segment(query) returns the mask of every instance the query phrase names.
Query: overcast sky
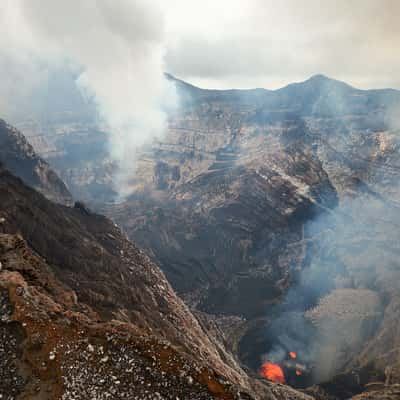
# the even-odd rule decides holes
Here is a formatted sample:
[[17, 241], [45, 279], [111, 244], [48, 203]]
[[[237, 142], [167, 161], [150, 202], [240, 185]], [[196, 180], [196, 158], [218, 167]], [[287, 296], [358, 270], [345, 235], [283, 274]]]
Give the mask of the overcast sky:
[[[116, 52], [115, 46], [103, 46], [104, 20], [111, 34], [109, 43], [114, 42], [117, 35], [131, 41], [131, 47], [138, 55], [135, 59], [147, 61], [162, 50], [163, 56], [163, 67], [166, 71], [200, 86], [211, 88], [239, 88], [256, 87], [277, 88], [294, 81], [303, 80], [314, 74], [321, 73], [343, 80], [362, 88], [400, 87], [400, 53], [398, 49], [400, 42], [400, 0], [84, 0], [0, 0], [0, 50], [3, 54], [0, 60], [0, 67], [10, 61], [4, 57], [4, 51], [12, 51], [18, 63], [25, 62], [24, 68], [33, 68], [24, 61], [32, 59], [32, 54], [48, 56], [49, 44], [56, 45], [61, 52], [68, 53], [70, 43], [63, 39], [74, 34], [82, 45], [81, 57], [86, 55], [86, 47], [92, 51], [95, 46], [103, 52]], [[22, 9], [26, 19], [13, 18], [18, 8]], [[41, 30], [42, 37], [31, 41], [33, 27], [36, 33]], [[139, 50], [154, 42], [153, 51]], [[145, 83], [147, 79], [139, 78], [135, 84]], [[22, 72], [20, 78], [29, 83]], [[140, 70], [136, 75], [144, 75]]]
[[257, 87], [276, 88], [293, 81], [303, 80], [316, 73], [322, 73], [348, 82], [362, 88], [400, 87], [400, 0], [201, 0], [159, 0], [165, 12], [166, 46], [165, 64], [167, 70], [181, 78], [204, 87], [229, 88]]
[[362, 88], [400, 87], [400, 23], [400, 0], [118, 0], [0, 0], [0, 117], [15, 121], [27, 118], [34, 114], [35, 105], [64, 95], [58, 91], [51, 91], [48, 84], [53, 71], [73, 69], [76, 77], [75, 84], [84, 96], [94, 100], [99, 115], [108, 126], [111, 155], [119, 162], [121, 173], [117, 183], [119, 192], [124, 194], [131, 173], [134, 155], [137, 148], [155, 138], [162, 138], [167, 130], [167, 109], [179, 105], [174, 88], [164, 77], [165, 71], [201, 87], [210, 88], [243, 88], [262, 87], [273, 89], [321, 73]]

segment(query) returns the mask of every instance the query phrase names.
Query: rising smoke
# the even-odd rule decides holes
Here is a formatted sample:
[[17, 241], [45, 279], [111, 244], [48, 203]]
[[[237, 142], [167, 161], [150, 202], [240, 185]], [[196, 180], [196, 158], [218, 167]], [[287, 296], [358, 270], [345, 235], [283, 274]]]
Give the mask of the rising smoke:
[[[118, 162], [120, 169], [116, 189], [123, 194], [128, 190], [129, 177], [133, 173], [135, 152], [138, 147], [163, 134], [166, 121], [165, 107], [173, 105], [175, 101], [175, 93], [164, 77], [163, 57], [164, 53], [164, 24], [162, 12], [153, 0], [89, 0], [85, 1], [23, 0], [5, 0], [0, 7], [1, 16], [2, 50], [0, 66], [3, 75], [12, 79], [3, 79], [0, 88], [2, 98], [8, 100], [1, 103], [3, 115], [15, 111], [15, 107], [25, 107], [28, 114], [34, 88], [41, 84], [52, 69], [66, 65], [78, 72], [76, 82], [86, 98], [95, 103], [100, 117], [107, 126], [110, 133], [111, 155]], [[17, 105], [11, 109], [5, 106], [7, 102]]]
[[[400, 130], [398, 109], [400, 94], [387, 92], [388, 103], [375, 113], [365, 128], [363, 120], [349, 119], [346, 125], [338, 124], [326, 131], [329, 135], [318, 142], [316, 151], [325, 164], [324, 169], [331, 172], [331, 178], [341, 195], [338, 205], [329, 211], [324, 210], [304, 227], [304, 239], [308, 262], [301, 271], [292, 271], [292, 284], [283, 302], [269, 312], [270, 320], [265, 337], [269, 347], [260, 360], [282, 364], [287, 360], [289, 351], [295, 351], [312, 372], [311, 380], [302, 383], [306, 385], [329, 380], [336, 374], [385, 356], [378, 354], [371, 354], [366, 350], [368, 341], [378, 340], [385, 304], [395, 303], [400, 289], [400, 268], [398, 243], [397, 239], [400, 226], [399, 208]], [[325, 102], [323, 111], [328, 104], [330, 118], [341, 118], [343, 109], [348, 115], [352, 113], [353, 99], [350, 103], [345, 88], [333, 94], [329, 86], [317, 103]], [[318, 115], [321, 109], [316, 108], [312, 111]], [[396, 346], [392, 343], [388, 344], [388, 349]], [[389, 336], [385, 340], [396, 340]], [[313, 127], [307, 126], [311, 132]]]
[[[355, 364], [353, 362], [366, 344], [376, 333], [383, 316], [382, 299], [387, 299], [399, 292], [400, 267], [396, 239], [400, 225], [398, 205], [392, 204], [370, 192], [356, 195], [358, 197], [345, 199], [330, 213], [324, 214], [308, 224], [305, 229], [305, 238], [308, 242], [307, 251], [311, 260], [298, 276], [293, 276], [292, 286], [283, 302], [270, 312], [272, 319], [267, 328], [267, 341], [271, 346], [260, 361], [270, 361], [281, 364], [287, 359], [289, 351], [295, 351], [311, 371], [312, 375], [305, 384], [327, 381], [336, 374]], [[367, 353], [364, 360], [368, 360]]]

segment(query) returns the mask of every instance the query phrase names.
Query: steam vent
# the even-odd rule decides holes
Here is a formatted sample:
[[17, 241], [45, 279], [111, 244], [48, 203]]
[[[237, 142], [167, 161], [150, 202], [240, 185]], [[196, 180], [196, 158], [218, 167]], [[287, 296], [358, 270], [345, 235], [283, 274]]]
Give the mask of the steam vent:
[[166, 1], [158, 0], [12, 0], [0, 2], [0, 282], [0, 400], [400, 400], [400, 81], [399, 30], [400, 1], [386, 0], [321, 1], [271, 0]]

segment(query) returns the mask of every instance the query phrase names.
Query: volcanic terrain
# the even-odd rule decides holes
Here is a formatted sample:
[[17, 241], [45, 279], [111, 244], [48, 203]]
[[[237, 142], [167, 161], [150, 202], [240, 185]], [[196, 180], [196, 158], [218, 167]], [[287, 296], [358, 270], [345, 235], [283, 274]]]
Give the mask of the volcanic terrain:
[[[126, 188], [132, 195], [122, 200], [117, 197], [113, 179], [117, 167], [107, 152], [107, 135], [102, 126], [90, 120], [66, 120], [61, 112], [50, 120], [41, 122], [38, 133], [36, 121], [17, 121], [35, 148], [50, 164], [67, 184], [74, 197], [111, 218], [160, 266], [167, 279], [187, 305], [180, 303], [196, 326], [199, 348], [208, 348], [209, 365], [248, 388], [242, 367], [252, 376], [259, 376], [266, 361], [284, 368], [285, 381], [319, 399], [344, 399], [358, 394], [357, 399], [396, 397], [399, 392], [399, 274], [400, 270], [397, 240], [400, 224], [398, 216], [400, 159], [398, 138], [400, 126], [396, 117], [400, 108], [400, 93], [391, 89], [364, 91], [318, 74], [304, 82], [293, 84], [278, 90], [221, 91], [200, 89], [171, 77], [179, 93], [180, 107], [169, 116], [169, 130], [164, 139], [152, 143], [140, 152]], [[118, 304], [118, 321], [131, 318], [130, 303], [113, 295], [124, 282], [130, 289], [131, 284], [123, 274], [115, 282], [115, 267], [106, 280], [108, 285], [91, 288], [95, 283], [92, 266], [84, 265], [85, 276], [78, 299], [100, 313]], [[148, 321], [149, 326], [164, 337], [170, 328]], [[86, 214], [84, 205], [68, 212], [78, 214], [80, 218], [95, 218]], [[66, 274], [65, 282], [74, 289], [74, 275]], [[48, 261], [44, 250], [32, 248]], [[296, 352], [296, 361], [289, 355]]]

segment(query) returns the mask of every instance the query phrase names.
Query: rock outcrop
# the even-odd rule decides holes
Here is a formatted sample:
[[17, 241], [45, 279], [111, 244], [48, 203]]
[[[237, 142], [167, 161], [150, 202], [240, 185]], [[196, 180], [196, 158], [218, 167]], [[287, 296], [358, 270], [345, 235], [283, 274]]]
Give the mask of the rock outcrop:
[[0, 120], [0, 162], [14, 174], [24, 180], [24, 182], [42, 193], [48, 198], [58, 203], [68, 205], [72, 203], [72, 197], [63, 181], [57, 175], [42, 158], [37, 155], [31, 145], [19, 131], [2, 120]]
[[[317, 280], [305, 274], [309, 282], [303, 289], [313, 288], [301, 312], [313, 307], [332, 290], [368, 291], [382, 299], [382, 309], [375, 327], [369, 331], [361, 348], [349, 349], [345, 364], [338, 367], [344, 375], [314, 390], [316, 399], [321, 390], [328, 396], [347, 398], [363, 390], [368, 382], [383, 381], [386, 367], [396, 369], [399, 358], [398, 316], [399, 312], [399, 253], [396, 239], [400, 223], [398, 219], [400, 158], [398, 137], [399, 129], [400, 92], [393, 90], [359, 90], [340, 82], [318, 75], [304, 82], [293, 84], [278, 90], [221, 91], [200, 89], [175, 79], [182, 107], [170, 116], [167, 136], [142, 151], [129, 184], [132, 195], [123, 202], [116, 204], [112, 176], [114, 165], [106, 156], [105, 137], [99, 126], [51, 123], [45, 128], [49, 134], [56, 130], [60, 135], [50, 136], [46, 144], [32, 136], [36, 147], [66, 181], [74, 194], [111, 217], [159, 264], [174, 288], [201, 317], [202, 323], [220, 337], [219, 331], [226, 329], [230, 335], [223, 346], [244, 358], [239, 349], [245, 342], [257, 349], [251, 356], [255, 364], [259, 363], [274, 305], [285, 300], [288, 289], [304, 281], [303, 271], [317, 267], [323, 279]], [[82, 152], [74, 152], [78, 144], [83, 145]], [[358, 370], [367, 371], [360, 381]], [[68, 162], [74, 154], [80, 160]], [[398, 383], [394, 373], [391, 385]], [[324, 309], [329, 319], [329, 307]]]
[[52, 203], [1, 167], [0, 172], [0, 362], [0, 394], [2, 399], [110, 399], [134, 398], [141, 399], [262, 399], [308, 399], [306, 395], [294, 391], [289, 388], [263, 383], [247, 376], [237, 364], [226, 362], [222, 351], [204, 331], [186, 306], [176, 295], [160, 270], [106, 218], [78, 208], [70, 208]]

